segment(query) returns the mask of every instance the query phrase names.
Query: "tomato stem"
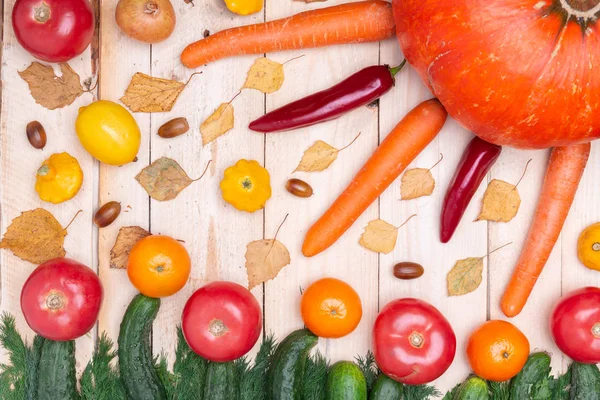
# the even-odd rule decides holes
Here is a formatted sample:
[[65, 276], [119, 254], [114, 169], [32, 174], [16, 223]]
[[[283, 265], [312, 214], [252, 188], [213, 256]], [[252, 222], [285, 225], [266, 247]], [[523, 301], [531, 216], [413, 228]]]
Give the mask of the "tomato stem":
[[215, 337], [220, 337], [226, 334], [229, 330], [222, 320], [217, 319], [213, 319], [209, 324], [209, 332]]
[[591, 331], [592, 331], [593, 336], [597, 338], [600, 338], [600, 322], [598, 322], [594, 324]]
[[423, 347], [425, 341], [423, 335], [415, 331], [411, 333], [409, 337], [409, 341], [412, 346], [416, 348], [420, 348]]
[[44, 2], [42, 2], [39, 6], [35, 8], [34, 13], [34, 17], [37, 23], [43, 23], [47, 22], [51, 15], [51, 11], [49, 6]]
[[64, 296], [60, 293], [56, 292], [51, 292], [46, 299], [46, 306], [51, 310], [55, 310], [63, 308], [65, 304], [65, 300]]

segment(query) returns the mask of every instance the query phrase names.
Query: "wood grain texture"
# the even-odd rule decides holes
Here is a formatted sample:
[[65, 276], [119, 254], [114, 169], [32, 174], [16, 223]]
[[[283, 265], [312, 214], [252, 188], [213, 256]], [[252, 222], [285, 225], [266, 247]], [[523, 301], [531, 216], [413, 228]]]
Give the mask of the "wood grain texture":
[[[0, 190], [1, 216], [0, 230], [3, 234], [11, 221], [22, 212], [40, 207], [50, 211], [64, 227], [79, 210], [83, 211], [69, 228], [65, 243], [66, 255], [96, 270], [94, 251], [94, 231], [91, 223], [95, 202], [95, 191], [97, 186], [96, 163], [80, 144], [76, 136], [74, 126], [78, 108], [94, 100], [93, 93], [85, 93], [72, 104], [63, 108], [51, 111], [37, 104], [31, 96], [26, 83], [19, 77], [18, 72], [24, 70], [35, 59], [18, 44], [10, 22], [14, 1], [4, 1], [3, 26], [2, 76], [2, 102], [0, 136]], [[71, 200], [57, 205], [41, 201], [34, 189], [36, 170], [51, 154], [67, 151], [78, 160], [85, 176], [79, 193]], [[33, 333], [25, 323], [20, 307], [20, 292], [26, 279], [36, 266], [15, 256], [3, 249], [0, 253], [1, 277], [1, 297], [0, 310], [16, 315], [18, 329], [31, 341]], [[27, 123], [35, 119], [43, 125], [47, 133], [47, 146], [42, 150], [36, 150], [27, 141], [25, 130]], [[94, 81], [90, 48], [68, 63], [80, 76], [82, 82], [89, 77]], [[77, 369], [81, 372], [93, 349], [94, 334], [79, 338], [76, 343]], [[57, 65], [54, 72], [61, 73]]]
[[[245, 89], [232, 103], [235, 110], [235, 129], [203, 147], [199, 127], [217, 106], [234, 98], [256, 56], [225, 59], [200, 68], [169, 113], [134, 114], [143, 135], [137, 161], [121, 167], [101, 165], [82, 149], [73, 130], [78, 107], [94, 101], [93, 94], [83, 94], [73, 105], [51, 112], [36, 104], [16, 72], [25, 68], [34, 59], [18, 45], [9, 22], [14, 0], [6, 0], [3, 13], [2, 104], [0, 119], [0, 227], [3, 234], [11, 220], [23, 211], [43, 206], [65, 225], [79, 208], [84, 211], [69, 229], [65, 245], [68, 255], [98, 270], [106, 292], [98, 327], [116, 341], [123, 312], [136, 292], [124, 271], [109, 268], [110, 251], [120, 227], [134, 225], [183, 240], [192, 258], [192, 272], [188, 284], [180, 293], [164, 300], [153, 331], [154, 354], [165, 351], [173, 362], [176, 329], [186, 299], [200, 286], [213, 280], [230, 280], [247, 286], [244, 254], [249, 241], [272, 237], [285, 216], [289, 215], [277, 238], [289, 248], [292, 262], [274, 279], [252, 291], [264, 307], [265, 333], [274, 333], [279, 339], [303, 326], [299, 310], [301, 290], [317, 279], [330, 275], [349, 282], [361, 296], [364, 316], [356, 331], [342, 339], [320, 340], [319, 349], [333, 361], [363, 355], [371, 346], [371, 327], [379, 309], [397, 297], [419, 297], [437, 306], [453, 325], [459, 342], [456, 357], [450, 371], [434, 383], [444, 391], [466, 377], [470, 370], [463, 350], [470, 332], [485, 319], [504, 318], [499, 308], [500, 298], [522, 246], [537, 202], [549, 152], [505, 149], [486, 180], [501, 179], [515, 184], [529, 158], [533, 160], [519, 190], [522, 202], [518, 216], [509, 223], [475, 222], [487, 182], [481, 184], [453, 239], [447, 245], [439, 242], [439, 217], [445, 192], [471, 134], [449, 118], [442, 132], [409, 167], [430, 168], [443, 153], [444, 160], [431, 171], [437, 183], [432, 196], [400, 202], [400, 183], [398, 179], [332, 248], [311, 259], [301, 256], [302, 239], [312, 223], [325, 211], [396, 123], [418, 103], [432, 96], [409, 65], [398, 75], [395, 87], [381, 99], [378, 107], [358, 109], [335, 121], [293, 131], [263, 135], [247, 130], [248, 123], [267, 111], [330, 86], [362, 68], [377, 63], [396, 65], [403, 59], [395, 41], [266, 54], [279, 63], [304, 55], [284, 65], [286, 79], [280, 91], [268, 95]], [[265, 11], [248, 17], [235, 16], [227, 10], [221, 0], [195, 0], [195, 7], [182, 1], [173, 1], [178, 21], [174, 34], [166, 42], [150, 46], [124, 36], [113, 19], [117, 0], [100, 0], [100, 42], [70, 63], [83, 80], [93, 75], [98, 52], [100, 77], [99, 98], [118, 102], [135, 72], [185, 82], [193, 72], [180, 65], [179, 54], [185, 45], [202, 37], [204, 30], [214, 32], [230, 27], [280, 18], [299, 12], [345, 2], [341, 0], [307, 4], [290, 0], [266, 0]], [[560, 294], [582, 286], [600, 285], [600, 273], [583, 268], [576, 255], [576, 240], [583, 227], [600, 220], [598, 177], [599, 150], [594, 145], [589, 164], [561, 237], [522, 315], [510, 320], [528, 335], [533, 349], [551, 351], [555, 370], [564, 370], [568, 362], [555, 347], [546, 328], [549, 312]], [[219, 185], [225, 169], [241, 158], [257, 160], [270, 171], [273, 194], [265, 209], [251, 214], [239, 212], [222, 200]], [[82, 191], [71, 201], [55, 206], [39, 200], [32, 186], [37, 166], [52, 153], [66, 150], [79, 159], [85, 175]], [[207, 174], [169, 202], [152, 201], [133, 177], [144, 167], [163, 155], [175, 159], [192, 178], [199, 177], [209, 160], [213, 160]], [[20, 312], [19, 299], [22, 284], [35, 266], [0, 250], [0, 310], [15, 314], [19, 328], [30, 340], [32, 335]], [[458, 259], [481, 256], [508, 242], [514, 243], [486, 259], [481, 287], [466, 296], [448, 298], [445, 276]], [[379, 217], [398, 226], [414, 213], [416, 217], [400, 230], [396, 249], [388, 255], [377, 255], [357, 245], [366, 223]], [[316, 173], [292, 173], [306, 148], [319, 139], [340, 149], [361, 132], [356, 143], [342, 152], [328, 170]], [[98, 230], [90, 222], [97, 206], [113, 200], [121, 202], [123, 212], [112, 226]], [[25, 138], [25, 125], [34, 115], [48, 131], [48, 146], [42, 151], [32, 149]], [[399, 281], [391, 275], [394, 263], [411, 260], [425, 266], [425, 275], [414, 281]], [[157, 137], [158, 126], [174, 117], [187, 117], [191, 130], [174, 140]], [[290, 177], [301, 178], [312, 185], [315, 195], [307, 199], [293, 197], [283, 188]], [[84, 368], [96, 339], [95, 331], [77, 341], [78, 369]], [[7, 357], [0, 348], [0, 361]]]

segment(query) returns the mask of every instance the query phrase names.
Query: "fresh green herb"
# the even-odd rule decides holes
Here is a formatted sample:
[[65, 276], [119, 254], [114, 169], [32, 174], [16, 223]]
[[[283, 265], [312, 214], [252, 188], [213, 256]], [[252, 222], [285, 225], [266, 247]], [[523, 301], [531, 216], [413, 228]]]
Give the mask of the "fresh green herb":
[[356, 361], [364, 376], [366, 380], [368, 393], [370, 393], [373, 386], [380, 372], [375, 362], [374, 354], [370, 351], [368, 351], [365, 357], [357, 357]]
[[178, 327], [177, 331], [178, 341], [176, 351], [176, 359], [173, 367], [174, 379], [173, 400], [190, 400], [197, 399], [199, 393], [203, 393], [207, 366], [208, 361], [193, 352], [185, 340], [181, 327]]
[[510, 381], [500, 382], [488, 381], [488, 387], [490, 391], [490, 400], [510, 400]]
[[[6, 313], [2, 315], [0, 323], [0, 343], [9, 355], [10, 364], [6, 364], [0, 365], [0, 385], [2, 398], [11, 399], [26, 399], [30, 384], [28, 376], [28, 354], [30, 351], [25, 344], [17, 330], [14, 317]], [[37, 365], [35, 369], [37, 372]]]
[[568, 400], [570, 395], [569, 390], [570, 392], [571, 378], [571, 367], [569, 367], [566, 372], [566, 373], [553, 380], [551, 385], [552, 393], [552, 400]]
[[174, 374], [169, 371], [168, 366], [168, 361], [165, 354], [161, 354], [159, 358], [155, 358], [154, 362], [155, 366], [154, 367], [158, 375], [158, 376], [164, 387], [167, 395], [167, 399], [173, 399], [174, 392], [176, 379]]
[[308, 358], [306, 365], [304, 381], [304, 400], [323, 400], [325, 397], [325, 387], [329, 365], [327, 360], [318, 350], [316, 353]]
[[245, 367], [240, 371], [244, 371], [240, 375], [240, 399], [247, 399], [266, 400], [268, 391], [267, 389], [268, 383], [267, 374], [273, 354], [276, 348], [275, 340], [273, 335], [269, 335], [264, 340], [255, 359], [254, 364], [250, 369], [249, 363], [245, 362]]
[[106, 399], [123, 400], [127, 399], [124, 387], [120, 379], [117, 371], [111, 364], [117, 355], [115, 350], [113, 350], [113, 341], [104, 333], [100, 338], [97, 346], [90, 361], [85, 368], [80, 380], [81, 392], [81, 400], [102, 400]]
[[425, 400], [429, 399], [433, 397], [440, 397], [441, 393], [435, 387], [427, 385], [404, 385], [403, 390], [403, 400]]
[[452, 400], [457, 392], [461, 384], [461, 383], [456, 384], [451, 390], [446, 393], [442, 399], [443, 400]]

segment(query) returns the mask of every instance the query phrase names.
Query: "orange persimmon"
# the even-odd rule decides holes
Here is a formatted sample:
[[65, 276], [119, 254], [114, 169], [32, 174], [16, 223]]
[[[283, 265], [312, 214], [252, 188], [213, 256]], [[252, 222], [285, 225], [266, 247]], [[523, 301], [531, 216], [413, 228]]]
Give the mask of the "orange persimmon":
[[346, 335], [352, 332], [358, 325], [362, 317], [362, 306], [360, 298], [355, 290], [348, 284], [340, 280], [332, 278], [324, 278], [313, 283], [304, 291], [301, 302], [301, 312], [304, 323], [309, 330], [319, 337], [328, 338], [338, 338]]
[[128, 276], [132, 284], [145, 296], [156, 298], [170, 296], [179, 291], [187, 282], [191, 268], [190, 256], [184, 246], [178, 241], [168, 236], [156, 235], [151, 235], [140, 240], [134, 245], [129, 255], [127, 268]]

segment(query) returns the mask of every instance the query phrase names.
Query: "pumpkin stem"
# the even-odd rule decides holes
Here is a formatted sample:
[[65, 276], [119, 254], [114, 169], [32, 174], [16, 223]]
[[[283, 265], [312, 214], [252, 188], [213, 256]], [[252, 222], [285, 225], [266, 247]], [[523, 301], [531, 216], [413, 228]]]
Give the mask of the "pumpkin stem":
[[591, 18], [595, 14], [600, 11], [600, 0], [560, 0], [560, 2], [566, 10], [568, 12], [571, 14], [589, 13], [589, 15], [577, 15], [580, 17], [586, 17]]
[[42, 2], [39, 6], [35, 7], [34, 12], [34, 18], [37, 23], [45, 23], [49, 19], [51, 15], [51, 11], [49, 6], [46, 3]]

